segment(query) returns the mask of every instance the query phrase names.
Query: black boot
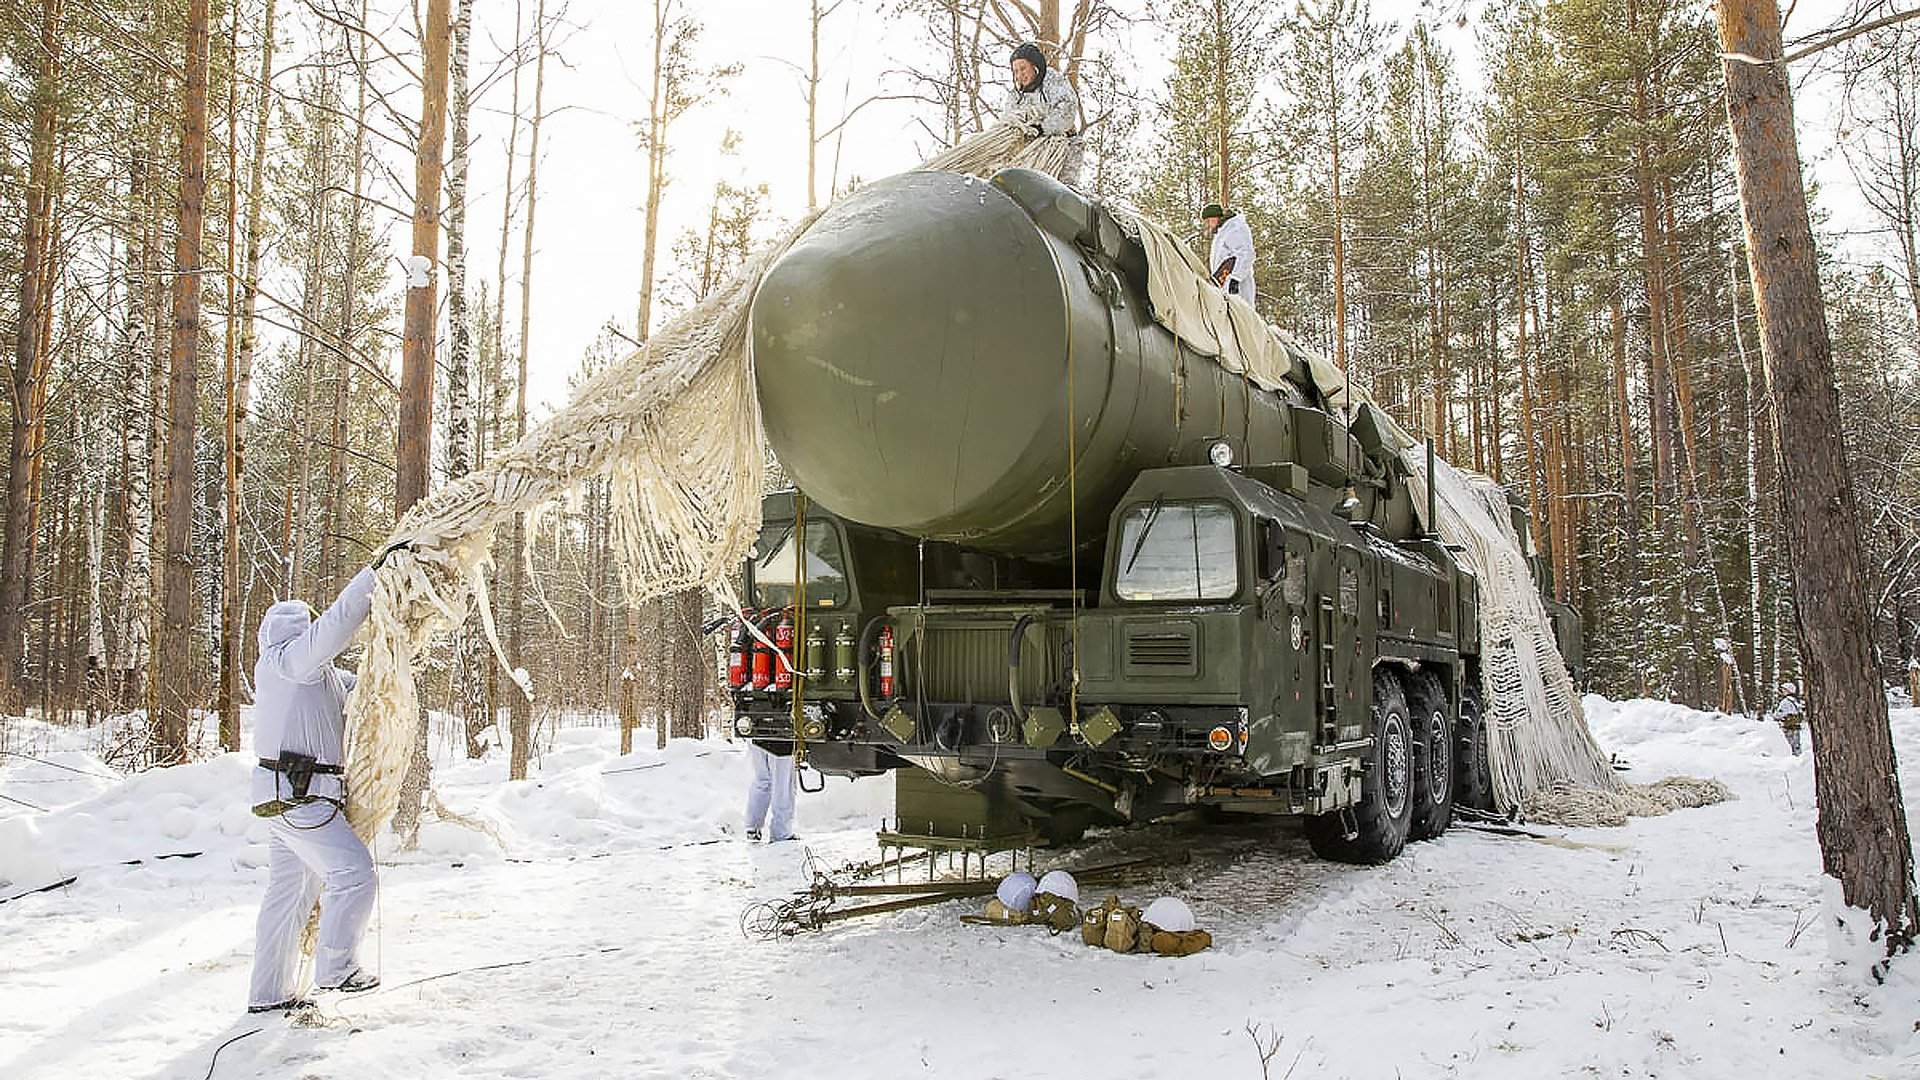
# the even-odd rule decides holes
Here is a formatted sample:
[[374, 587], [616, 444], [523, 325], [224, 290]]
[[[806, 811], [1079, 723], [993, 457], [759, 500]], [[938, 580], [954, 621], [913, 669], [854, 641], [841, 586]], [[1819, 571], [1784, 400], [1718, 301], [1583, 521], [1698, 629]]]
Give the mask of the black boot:
[[248, 1014], [258, 1014], [281, 1011], [289, 1012], [312, 1007], [314, 1003], [307, 999], [297, 997], [271, 1004], [250, 1004], [247, 1008]]
[[347, 993], [356, 993], [371, 990], [381, 985], [378, 975], [369, 975], [361, 969], [357, 969], [336, 985], [319, 987], [323, 990]]

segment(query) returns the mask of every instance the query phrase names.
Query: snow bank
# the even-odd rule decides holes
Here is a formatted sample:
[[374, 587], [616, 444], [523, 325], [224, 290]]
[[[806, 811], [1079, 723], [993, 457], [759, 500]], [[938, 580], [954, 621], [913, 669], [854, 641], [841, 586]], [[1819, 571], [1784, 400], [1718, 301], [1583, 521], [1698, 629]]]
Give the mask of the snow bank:
[[[464, 825], [431, 821], [422, 828], [418, 850], [394, 857], [415, 862], [450, 857], [588, 855], [702, 840], [740, 832], [750, 768], [743, 744], [715, 738], [673, 740], [663, 751], [650, 745], [623, 756], [617, 753], [618, 731], [610, 727], [577, 727], [558, 730], [529, 779], [507, 782], [504, 752], [483, 760], [442, 763], [435, 785], [450, 810], [483, 825], [499, 846]], [[795, 826], [802, 834], [876, 822], [891, 811], [892, 778], [878, 777], [855, 782], [830, 777], [823, 791], [799, 796]]]
[[[406, 852], [389, 832], [375, 847], [382, 861], [415, 863], [591, 855], [719, 838], [739, 831], [750, 771], [743, 744], [719, 739], [684, 739], [619, 755], [617, 727], [587, 725], [555, 731], [523, 781], [508, 781], [505, 750], [477, 760], [444, 756], [436, 763], [435, 788], [443, 805], [465, 821], [437, 820], [429, 811], [416, 849]], [[7, 895], [107, 867], [151, 864], [158, 856], [196, 853], [193, 867], [168, 868], [176, 878], [217, 876], [265, 867], [267, 825], [250, 811], [248, 774], [255, 758], [247, 748], [205, 761], [121, 777], [86, 750], [54, 750], [43, 756], [49, 764], [10, 757], [0, 769], [0, 792], [50, 808], [42, 814], [17, 806], [0, 820], [0, 891]], [[891, 777], [853, 781], [832, 778], [820, 793], [802, 793], [797, 803], [796, 827], [803, 833], [872, 824], [891, 812]]]

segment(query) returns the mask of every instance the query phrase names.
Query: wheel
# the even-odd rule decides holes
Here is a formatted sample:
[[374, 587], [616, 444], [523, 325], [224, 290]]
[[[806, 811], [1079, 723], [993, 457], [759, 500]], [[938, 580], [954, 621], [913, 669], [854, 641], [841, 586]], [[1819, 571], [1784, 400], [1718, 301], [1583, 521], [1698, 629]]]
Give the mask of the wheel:
[[1379, 864], [1393, 859], [1405, 846], [1413, 810], [1413, 739], [1406, 698], [1400, 682], [1390, 670], [1375, 672], [1372, 711], [1374, 724], [1370, 766], [1362, 780], [1362, 799], [1350, 812], [1355, 835], [1347, 837], [1339, 812], [1308, 818], [1305, 828], [1312, 848], [1319, 856], [1336, 861]]
[[1439, 837], [1451, 823], [1456, 794], [1454, 728], [1450, 715], [1450, 700], [1441, 677], [1430, 671], [1425, 671], [1408, 679], [1408, 704], [1414, 732], [1414, 805], [1408, 838], [1415, 841]]
[[1456, 731], [1456, 759], [1455, 763], [1456, 805], [1491, 814], [1495, 812], [1488, 754], [1488, 734], [1477, 672], [1468, 672], [1462, 691], [1459, 722]]

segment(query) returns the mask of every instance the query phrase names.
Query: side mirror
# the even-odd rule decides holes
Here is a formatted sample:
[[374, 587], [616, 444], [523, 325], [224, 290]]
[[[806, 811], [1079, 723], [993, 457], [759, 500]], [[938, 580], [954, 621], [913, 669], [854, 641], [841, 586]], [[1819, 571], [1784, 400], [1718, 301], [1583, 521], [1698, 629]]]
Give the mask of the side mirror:
[[1258, 571], [1260, 579], [1264, 582], [1284, 577], [1286, 568], [1285, 551], [1285, 534], [1279, 523], [1272, 521], [1262, 521]]

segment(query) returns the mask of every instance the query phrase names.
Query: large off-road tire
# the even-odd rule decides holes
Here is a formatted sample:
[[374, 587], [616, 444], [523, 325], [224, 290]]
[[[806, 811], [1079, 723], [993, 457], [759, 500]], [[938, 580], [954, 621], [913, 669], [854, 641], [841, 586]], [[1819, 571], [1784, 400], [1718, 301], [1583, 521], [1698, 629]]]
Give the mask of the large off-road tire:
[[1455, 767], [1456, 805], [1491, 815], [1495, 810], [1488, 752], [1488, 733], [1478, 675], [1470, 670], [1463, 683], [1459, 722], [1455, 734], [1457, 749]]
[[1346, 837], [1339, 812], [1308, 818], [1305, 830], [1314, 852], [1324, 858], [1344, 862], [1374, 864], [1387, 862], [1399, 854], [1407, 840], [1413, 809], [1413, 736], [1406, 698], [1401, 683], [1393, 672], [1383, 669], [1375, 672], [1372, 711], [1374, 723], [1371, 766], [1362, 780], [1362, 800], [1351, 810], [1355, 834]]
[[1416, 841], [1434, 838], [1444, 833], [1452, 820], [1456, 794], [1455, 769], [1456, 749], [1449, 697], [1442, 680], [1433, 671], [1423, 671], [1407, 679], [1409, 711], [1414, 733], [1414, 805], [1408, 839]]

